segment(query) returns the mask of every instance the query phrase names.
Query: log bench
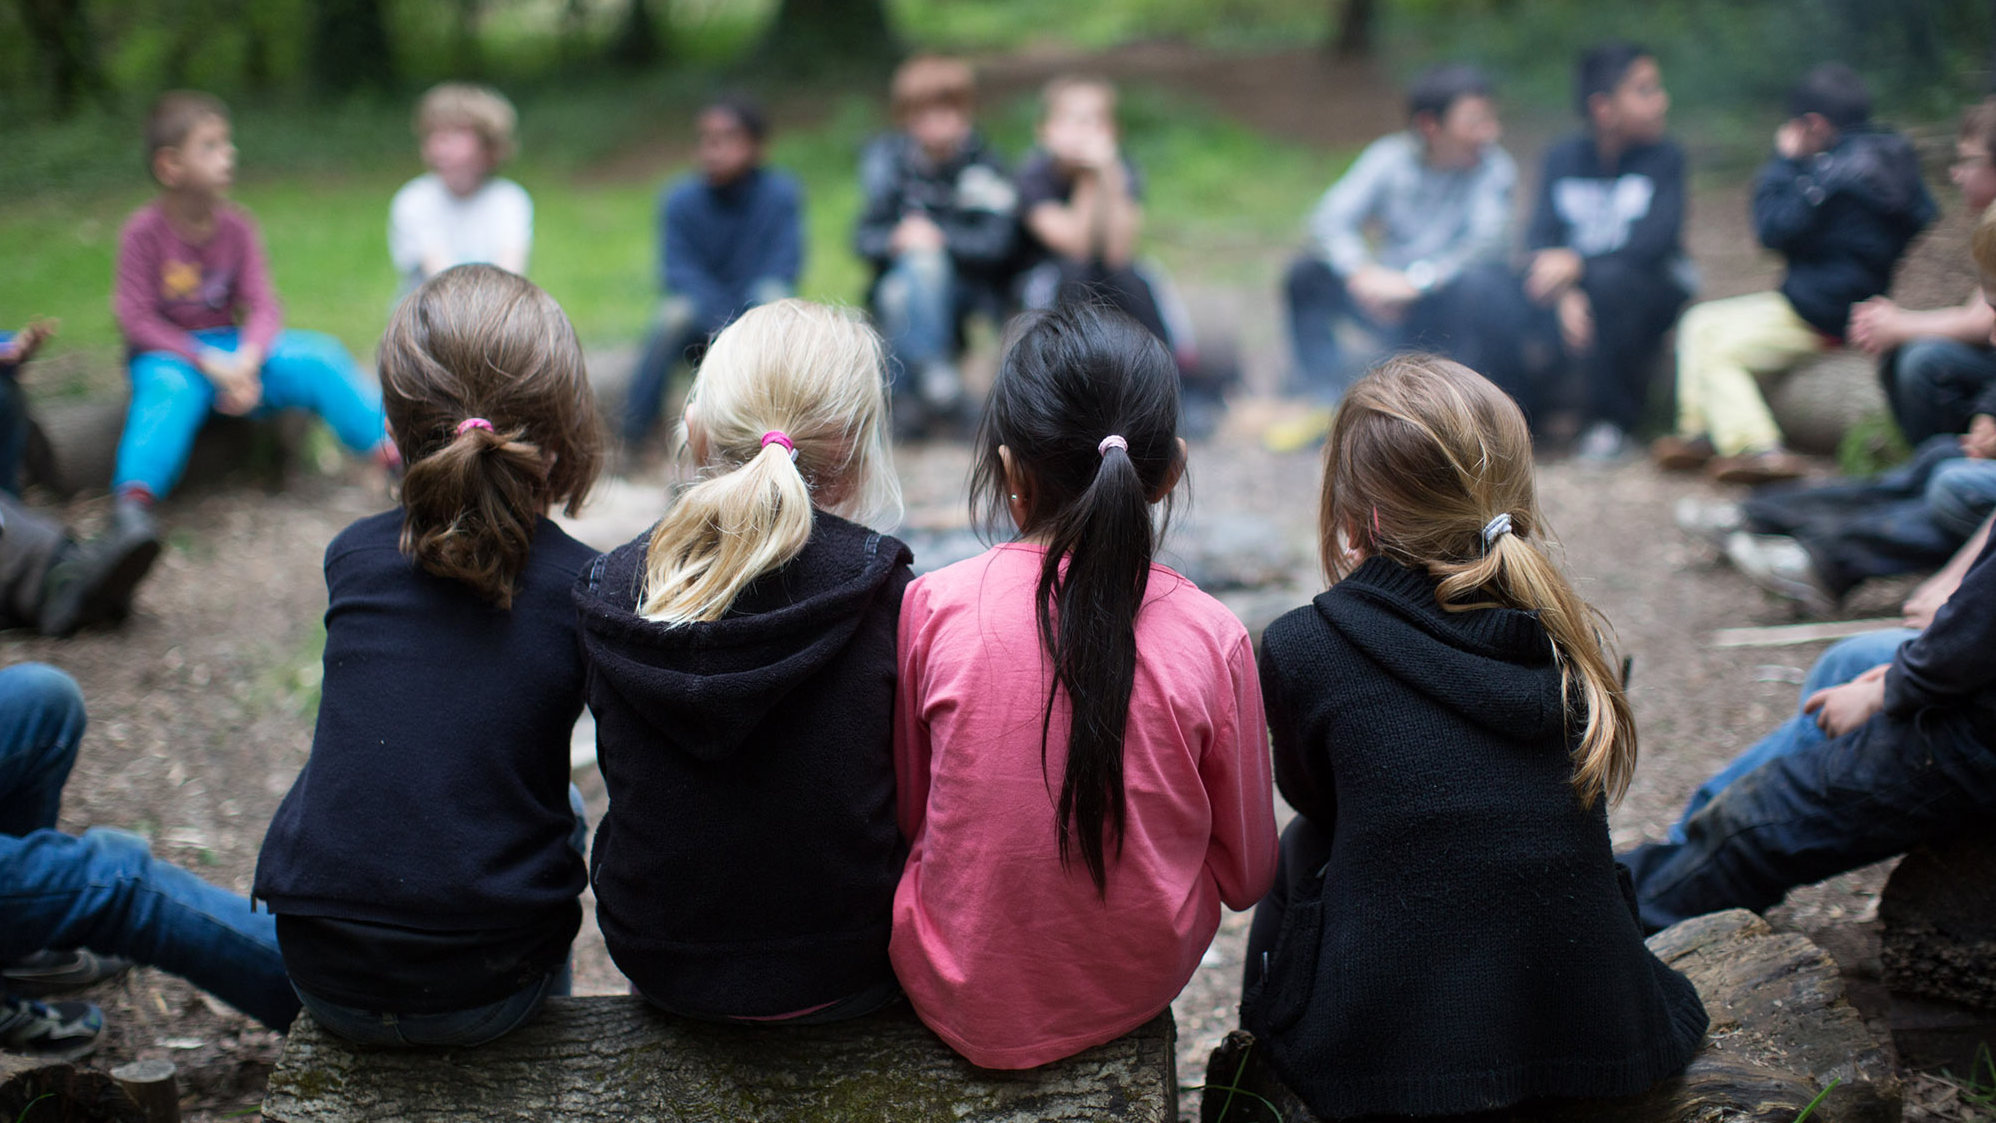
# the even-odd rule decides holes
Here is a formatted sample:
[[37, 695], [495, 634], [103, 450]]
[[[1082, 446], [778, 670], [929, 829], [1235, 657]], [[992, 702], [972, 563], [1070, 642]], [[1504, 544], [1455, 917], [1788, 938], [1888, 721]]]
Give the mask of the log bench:
[[552, 998], [534, 1020], [508, 1036], [476, 1049], [379, 1050], [346, 1045], [301, 1014], [270, 1077], [262, 1116], [273, 1123], [342, 1123], [537, 1120], [760, 1121], [764, 1123], [921, 1123], [1026, 1123], [1038, 1120], [1176, 1122], [1175, 1026], [1168, 1011], [1131, 1034], [1062, 1062], [1018, 1073], [978, 1069], [962, 1059], [918, 1021], [906, 1004], [864, 1019], [824, 1026], [746, 1027], [693, 1022], [663, 1014], [635, 997]]
[[[1891, 1047], [1877, 1040], [1845, 999], [1836, 963], [1803, 935], [1775, 932], [1750, 911], [1734, 910], [1685, 921], [1650, 938], [1651, 949], [1694, 982], [1712, 1020], [1706, 1041], [1686, 1071], [1633, 1100], [1545, 1102], [1467, 1117], [1481, 1123], [1711, 1123], [1722, 1120], [1793, 1120], [1833, 1080], [1837, 1083], [1811, 1116], [1812, 1123], [1897, 1123], [1903, 1097]], [[1201, 1123], [1266, 1123], [1279, 1117], [1287, 1123], [1315, 1123], [1319, 1121], [1264, 1063], [1251, 1035], [1237, 1030], [1211, 1054]]]
[[[29, 480], [65, 497], [81, 492], [109, 490], [126, 412], [125, 398], [111, 399], [54, 403], [34, 408], [38, 436], [27, 458]], [[285, 468], [297, 459], [315, 421], [305, 410], [287, 410], [267, 418], [247, 418], [218, 415], [209, 418], [196, 438], [183, 479], [186, 485], [198, 487], [248, 471], [280, 485]]]
[[1877, 376], [1877, 359], [1862, 352], [1838, 348], [1812, 356], [1776, 378], [1763, 381], [1761, 389], [1790, 449], [1824, 455], [1836, 453], [1845, 434], [1861, 422], [1889, 415], [1890, 409]]

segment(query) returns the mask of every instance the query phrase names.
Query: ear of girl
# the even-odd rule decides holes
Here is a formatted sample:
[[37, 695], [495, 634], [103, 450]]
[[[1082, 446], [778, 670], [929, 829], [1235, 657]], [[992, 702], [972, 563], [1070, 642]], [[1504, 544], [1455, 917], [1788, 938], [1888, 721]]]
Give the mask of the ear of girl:
[[[1265, 890], [1273, 862], [1272, 804], [1249, 641], [1237, 618], [1153, 558], [1183, 467], [1176, 365], [1160, 342], [1119, 312], [1079, 304], [1026, 317], [1005, 350], [977, 440], [971, 503], [988, 531], [1016, 530], [1016, 537], [977, 557], [917, 578], [903, 605], [896, 735], [902, 828], [914, 847], [896, 904], [894, 956], [897, 973], [922, 1019], [975, 1064], [1028, 1068], [1113, 1038], [1158, 1013], [1183, 984], [1215, 931], [1220, 903], [1243, 908]], [[1117, 933], [1117, 956], [1089, 954], [1101, 931]]]

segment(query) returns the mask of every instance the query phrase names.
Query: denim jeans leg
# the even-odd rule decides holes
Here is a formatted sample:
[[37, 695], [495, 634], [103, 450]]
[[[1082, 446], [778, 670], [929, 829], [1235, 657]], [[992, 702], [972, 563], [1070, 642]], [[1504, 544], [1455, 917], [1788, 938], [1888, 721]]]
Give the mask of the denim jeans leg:
[[349, 450], [365, 454], [380, 446], [386, 435], [385, 420], [379, 389], [369, 383], [341, 342], [323, 333], [291, 330], [281, 333], [273, 343], [262, 370], [263, 401], [259, 411], [304, 408], [321, 417]]
[[1668, 838], [1675, 843], [1685, 842], [1686, 824], [1732, 782], [1770, 761], [1809, 748], [1827, 739], [1811, 716], [1800, 709], [1816, 691], [1845, 683], [1877, 665], [1891, 662], [1901, 644], [1919, 633], [1909, 629], [1887, 629], [1848, 638], [1832, 646], [1815, 662], [1801, 687], [1796, 715], [1733, 760], [1694, 792], [1679, 820], [1668, 829]]
[[1358, 312], [1344, 281], [1323, 260], [1306, 256], [1293, 261], [1284, 280], [1285, 301], [1294, 365], [1291, 381], [1292, 391], [1327, 405], [1336, 403], [1361, 373], [1364, 359], [1344, 354], [1336, 334], [1340, 322], [1356, 319], [1376, 328]]
[[102, 827], [77, 837], [46, 829], [18, 838], [0, 836], [0, 917], [0, 962], [46, 948], [88, 947], [101, 953], [119, 955], [177, 974], [276, 1029], [285, 1029], [298, 1009], [276, 942], [274, 917], [252, 911], [249, 900], [152, 856], [143, 837]]
[[1957, 434], [1965, 431], [1978, 395], [1996, 379], [1996, 349], [1945, 338], [1923, 338], [1908, 342], [1892, 356], [1886, 378], [1892, 410], [1908, 442], [1916, 445], [1938, 434]]
[[1929, 480], [1925, 498], [1932, 520], [1943, 531], [1964, 541], [1975, 533], [1996, 507], [1996, 461], [1964, 458], [1947, 462], [1939, 467]]
[[675, 298], [666, 300], [660, 319], [635, 372], [627, 394], [621, 432], [626, 443], [635, 444], [643, 440], [657, 424], [662, 413], [672, 374], [686, 357], [688, 351], [706, 337], [707, 330], [697, 322], [690, 302]]
[[954, 353], [955, 312], [958, 299], [954, 268], [946, 252], [919, 251], [902, 254], [880, 279], [875, 296], [876, 311], [890, 350], [894, 393], [912, 392], [911, 378], [931, 365], [949, 361]]
[[19, 836], [56, 826], [63, 787], [73, 765], [86, 722], [84, 702], [78, 685], [66, 673], [45, 664], [27, 663], [0, 670], [0, 835]]
[[507, 998], [477, 1008], [436, 1014], [403, 1014], [371, 1011], [333, 1003], [300, 988], [294, 993], [318, 1025], [339, 1037], [358, 1044], [385, 1047], [474, 1047], [488, 1043], [515, 1030], [537, 1013], [554, 987], [558, 973], [551, 973]]

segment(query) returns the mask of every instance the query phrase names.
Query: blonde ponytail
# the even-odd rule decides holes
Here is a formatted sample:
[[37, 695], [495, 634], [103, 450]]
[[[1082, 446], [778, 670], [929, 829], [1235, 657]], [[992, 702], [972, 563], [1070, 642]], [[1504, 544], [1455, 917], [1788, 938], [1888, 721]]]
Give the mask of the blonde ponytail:
[[647, 543], [644, 584], [637, 611], [643, 616], [672, 626], [723, 618], [750, 583], [796, 559], [809, 540], [816, 506], [862, 521], [879, 516], [899, 517], [900, 495], [885, 442], [883, 351], [878, 335], [846, 312], [799, 300], [785, 300], [752, 309], [714, 338], [689, 396], [688, 423], [682, 426], [682, 446], [703, 449], [702, 478], [683, 489]]

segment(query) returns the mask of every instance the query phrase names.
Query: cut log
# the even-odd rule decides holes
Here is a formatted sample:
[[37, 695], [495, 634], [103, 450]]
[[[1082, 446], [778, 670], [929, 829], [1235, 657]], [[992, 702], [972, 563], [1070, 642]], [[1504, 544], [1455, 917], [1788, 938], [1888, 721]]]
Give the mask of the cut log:
[[[1460, 1118], [1485, 1123], [1703, 1123], [1732, 1119], [1792, 1119], [1834, 1080], [1836, 1084], [1811, 1117], [1812, 1123], [1897, 1123], [1901, 1109], [1901, 1088], [1890, 1047], [1877, 1041], [1845, 1000], [1836, 964], [1803, 935], [1775, 933], [1750, 911], [1736, 910], [1688, 920], [1651, 938], [1650, 948], [1695, 984], [1712, 1020], [1707, 1040], [1686, 1071], [1633, 1100], [1543, 1102]], [[1236, 1031], [1211, 1055], [1202, 1107], [1202, 1123], [1259, 1123], [1280, 1118], [1290, 1123], [1317, 1123], [1317, 1119], [1265, 1064], [1251, 1034]]]
[[180, 1123], [179, 1093], [176, 1065], [164, 1059], [149, 1059], [132, 1062], [112, 1069], [111, 1076], [142, 1111], [148, 1123]]
[[273, 1123], [359, 1123], [390, 1119], [419, 1123], [478, 1120], [661, 1121], [757, 1120], [766, 1123], [894, 1120], [898, 1123], [1039, 1120], [1122, 1120], [1171, 1123], [1177, 1119], [1173, 1024], [1168, 1011], [1126, 1037], [1042, 1068], [1014, 1073], [979, 1069], [960, 1058], [903, 1007], [860, 1020], [821, 1026], [747, 1027], [690, 1022], [660, 1013], [636, 997], [552, 998], [532, 1023], [493, 1043], [473, 1049], [384, 1050], [355, 1048], [328, 1035], [303, 1014], [293, 1026], [269, 1083], [262, 1114]]
[[1881, 955], [1886, 983], [1895, 991], [1939, 999], [1987, 1011], [1996, 1011], [1996, 832], [1981, 832], [1910, 850], [1891, 874], [1880, 899]]
[[0, 1120], [28, 1123], [148, 1123], [147, 1117], [109, 1074], [69, 1063], [28, 1056], [0, 1054]]
[[1821, 353], [1763, 384], [1766, 401], [1789, 447], [1804, 452], [1827, 454], [1835, 453], [1845, 433], [1861, 421], [1890, 413], [1876, 373], [1876, 360], [1859, 352], [1838, 349]]

